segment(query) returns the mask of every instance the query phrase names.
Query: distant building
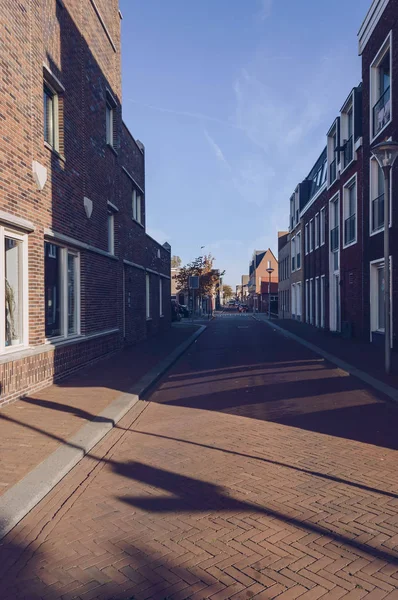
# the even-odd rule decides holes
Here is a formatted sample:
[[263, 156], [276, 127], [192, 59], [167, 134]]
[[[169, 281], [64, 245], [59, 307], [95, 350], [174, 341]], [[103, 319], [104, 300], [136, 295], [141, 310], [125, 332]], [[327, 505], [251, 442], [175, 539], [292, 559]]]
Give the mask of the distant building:
[[278, 261], [270, 249], [266, 250], [254, 251], [253, 257], [249, 267], [248, 296], [248, 303], [250, 308], [258, 312], [265, 312], [265, 307], [262, 302], [262, 290], [261, 286], [263, 280], [268, 281], [269, 277], [266, 269], [270, 266], [273, 270], [271, 277], [271, 282], [278, 283]]

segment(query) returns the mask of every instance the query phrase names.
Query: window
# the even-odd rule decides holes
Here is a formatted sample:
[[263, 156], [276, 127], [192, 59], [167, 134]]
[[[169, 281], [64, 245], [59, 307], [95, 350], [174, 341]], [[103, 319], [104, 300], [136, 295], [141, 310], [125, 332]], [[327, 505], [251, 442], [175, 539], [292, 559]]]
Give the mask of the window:
[[326, 223], [325, 219], [326, 213], [325, 207], [321, 209], [320, 214], [320, 246], [324, 245], [325, 243], [325, 239]]
[[302, 312], [301, 308], [302, 304], [301, 287], [301, 282], [296, 283], [296, 315], [299, 320], [301, 320], [301, 316]]
[[345, 110], [345, 111], [342, 115], [342, 123], [344, 143], [343, 156], [343, 170], [353, 161], [354, 155], [354, 137], [353, 114], [353, 107], [352, 102]]
[[313, 250], [314, 238], [314, 222], [312, 218], [309, 223], [309, 252], [312, 252]]
[[[378, 163], [375, 159], [371, 159], [370, 164], [370, 205], [371, 220], [370, 225], [371, 229], [371, 233], [378, 233], [384, 229], [384, 174]], [[390, 201], [390, 212], [389, 219], [391, 227], [392, 205]], [[392, 183], [391, 172], [390, 174], [390, 191]], [[389, 198], [393, 198], [391, 194]]]
[[0, 320], [0, 352], [4, 351], [11, 347], [23, 345], [27, 343], [27, 260], [27, 245], [26, 236], [0, 226], [0, 269], [3, 275], [0, 281], [1, 305], [4, 317]]
[[[370, 288], [371, 330], [373, 332], [385, 332], [385, 269], [384, 260], [379, 260], [377, 261], [373, 261], [370, 265]], [[391, 301], [391, 260], [390, 258], [390, 303]]]
[[294, 283], [291, 287], [291, 298], [292, 316], [295, 317], [296, 315], [296, 286]]
[[319, 320], [320, 314], [319, 308], [320, 292], [320, 278], [316, 276], [315, 281], [315, 326], [318, 327], [320, 326], [320, 318]]
[[65, 90], [62, 84], [46, 66], [43, 66], [43, 135], [45, 143], [58, 153], [62, 155], [63, 151], [63, 138], [62, 131], [63, 125], [62, 121], [63, 117], [63, 94]]
[[43, 90], [43, 98], [44, 120], [44, 139], [51, 147], [55, 148], [56, 128], [57, 128], [56, 117], [56, 94], [44, 83]]
[[309, 282], [309, 321], [312, 326], [314, 323], [314, 319], [313, 300], [313, 286], [314, 280], [311, 278]]
[[305, 254], [308, 254], [309, 250], [309, 225], [310, 224], [306, 223], [305, 228]]
[[47, 338], [66, 337], [79, 334], [80, 322], [80, 299], [79, 254], [66, 248], [50, 243], [45, 241], [45, 334]]
[[159, 277], [159, 314], [162, 318], [163, 314], [163, 281], [161, 277]]
[[338, 118], [328, 135], [327, 145], [328, 161], [328, 180], [330, 187], [337, 178], [337, 170], [338, 158], [336, 150], [339, 144], [339, 141], [338, 137], [340, 121]]
[[336, 196], [330, 203], [330, 248], [331, 252], [335, 252], [336, 253], [339, 249], [339, 200]]
[[309, 323], [310, 317], [309, 318], [310, 313], [309, 306], [309, 281], [308, 278], [305, 282], [305, 299], [306, 319], [306, 323]]
[[375, 58], [371, 66], [370, 98], [371, 106], [372, 130], [374, 138], [384, 129], [391, 119], [391, 51], [391, 37], [389, 36]]
[[116, 145], [116, 109], [117, 103], [108, 89], [106, 92], [106, 143], [110, 146], [114, 148]]
[[356, 243], [356, 209], [357, 203], [356, 182], [355, 178], [344, 187], [344, 245], [347, 246]]
[[295, 268], [296, 249], [296, 239], [294, 238], [292, 238], [291, 243], [291, 250], [292, 272], [294, 272], [296, 267]]
[[150, 301], [150, 276], [147, 272], [146, 275], [146, 317], [147, 319], [151, 318]]
[[301, 233], [298, 233], [296, 237], [296, 268], [297, 270], [301, 268]]
[[142, 222], [141, 201], [141, 196], [134, 187], [132, 194], [132, 215], [134, 220], [141, 224]]
[[319, 214], [318, 212], [315, 216], [315, 248], [318, 248], [320, 244], [320, 221]]
[[325, 319], [326, 312], [325, 308], [326, 292], [326, 279], [325, 275], [321, 276], [320, 298], [320, 324], [321, 328], [325, 328], [326, 324]]
[[114, 244], [114, 213], [110, 211], [109, 210], [107, 218], [108, 230], [108, 251], [110, 254], [114, 254], [114, 249], [115, 251]]

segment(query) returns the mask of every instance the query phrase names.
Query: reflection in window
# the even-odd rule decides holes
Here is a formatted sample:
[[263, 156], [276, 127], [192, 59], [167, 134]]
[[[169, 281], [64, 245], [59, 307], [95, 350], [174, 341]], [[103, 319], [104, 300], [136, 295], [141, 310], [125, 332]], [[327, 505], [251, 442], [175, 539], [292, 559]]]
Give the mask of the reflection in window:
[[60, 309], [61, 295], [61, 249], [55, 245], [46, 242], [45, 247], [45, 334], [47, 338], [55, 337], [61, 335], [61, 313]]
[[18, 345], [23, 343], [22, 321], [23, 317], [22, 290], [22, 242], [7, 236], [4, 239], [5, 261], [5, 346]]

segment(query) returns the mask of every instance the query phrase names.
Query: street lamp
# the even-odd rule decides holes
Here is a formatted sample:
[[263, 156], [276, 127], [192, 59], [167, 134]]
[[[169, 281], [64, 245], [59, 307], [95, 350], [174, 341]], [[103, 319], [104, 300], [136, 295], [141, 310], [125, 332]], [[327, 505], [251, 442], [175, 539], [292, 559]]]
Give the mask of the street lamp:
[[390, 315], [391, 311], [390, 306], [390, 271], [389, 248], [389, 232], [390, 198], [390, 174], [394, 163], [398, 155], [398, 142], [388, 141], [384, 141], [372, 147], [371, 150], [384, 174], [384, 273], [385, 281], [384, 298], [385, 320], [385, 370], [387, 374], [391, 372], [391, 330]]
[[271, 261], [268, 261], [268, 268], [265, 270], [267, 271], [269, 275], [268, 292], [268, 297], [269, 307], [268, 305], [269, 321], [271, 318], [271, 275], [274, 271], [274, 270], [271, 266]]

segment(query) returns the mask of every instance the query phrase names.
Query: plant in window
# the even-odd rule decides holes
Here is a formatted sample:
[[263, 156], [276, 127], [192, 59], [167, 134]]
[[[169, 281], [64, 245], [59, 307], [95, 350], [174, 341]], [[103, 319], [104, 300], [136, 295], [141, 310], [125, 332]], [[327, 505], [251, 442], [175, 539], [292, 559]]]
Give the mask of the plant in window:
[[16, 336], [16, 304], [14, 290], [6, 278], [5, 283], [5, 293], [6, 315], [6, 345], [16, 345], [20, 343], [19, 339]]

